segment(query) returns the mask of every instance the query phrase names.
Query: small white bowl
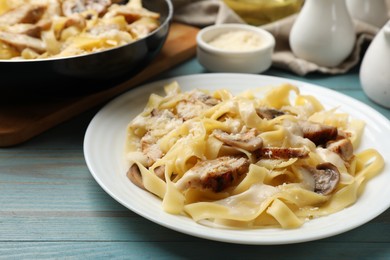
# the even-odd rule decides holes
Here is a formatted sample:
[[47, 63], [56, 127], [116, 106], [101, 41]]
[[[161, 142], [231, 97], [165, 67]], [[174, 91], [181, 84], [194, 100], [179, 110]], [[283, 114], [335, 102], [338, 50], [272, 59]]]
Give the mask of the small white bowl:
[[[271, 66], [272, 62], [272, 56], [275, 44], [275, 39], [272, 34], [263, 29], [254, 26], [243, 24], [223, 24], [219, 25], [215, 25], [203, 28], [197, 35], [197, 57], [200, 64], [210, 71], [217, 72], [253, 73], [255, 74], [263, 72]], [[240, 48], [240, 50], [231, 50], [224, 48], [219, 48], [211, 45], [210, 42], [219, 36], [229, 32], [233, 32], [235, 31], [246, 31], [258, 36], [261, 41], [260, 45], [250, 49]]]

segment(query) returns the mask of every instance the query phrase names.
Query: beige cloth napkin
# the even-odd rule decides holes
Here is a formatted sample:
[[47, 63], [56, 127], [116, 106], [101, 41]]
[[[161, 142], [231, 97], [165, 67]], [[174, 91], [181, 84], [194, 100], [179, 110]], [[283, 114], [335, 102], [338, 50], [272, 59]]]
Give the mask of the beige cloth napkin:
[[218, 0], [173, 0], [174, 8], [174, 20], [185, 23], [200, 27], [202, 27], [214, 24], [229, 23], [245, 23], [241, 18], [222, 1]]
[[[289, 34], [297, 15], [293, 15], [261, 27], [272, 33], [276, 40], [275, 50], [273, 56], [273, 66], [289, 70], [299, 75], [305, 75], [311, 72], [319, 72], [327, 74], [338, 74], [345, 73], [358, 64], [362, 57], [362, 48], [366, 42], [371, 41], [380, 28], [355, 20], [354, 22], [355, 26], [356, 38], [355, 46], [351, 54], [343, 63], [336, 67], [323, 67], [311, 62], [295, 57], [290, 48], [289, 43]], [[200, 27], [214, 24], [231, 23], [245, 23], [236, 13], [220, 0], [172, 0], [175, 8], [174, 20]]]
[[380, 28], [355, 20], [354, 22], [356, 35], [356, 41], [352, 53], [341, 64], [336, 67], [324, 67], [303, 59], [297, 58], [292, 52], [289, 45], [289, 34], [297, 15], [293, 15], [278, 21], [262, 26], [265, 29], [273, 34], [276, 40], [276, 45], [272, 59], [273, 61], [273, 66], [290, 70], [299, 75], [305, 75], [311, 72], [315, 72], [315, 71], [327, 74], [340, 74], [348, 71], [360, 62], [362, 49], [366, 41], [371, 41]]

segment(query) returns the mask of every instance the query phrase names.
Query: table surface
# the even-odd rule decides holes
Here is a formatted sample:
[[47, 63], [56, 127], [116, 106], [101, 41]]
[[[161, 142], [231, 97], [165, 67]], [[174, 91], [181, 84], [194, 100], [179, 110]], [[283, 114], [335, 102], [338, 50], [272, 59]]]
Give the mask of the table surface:
[[[86, 128], [93, 117], [101, 107], [97, 107], [62, 124], [21, 145], [9, 148], [0, 149], [0, 258], [15, 259], [73, 258], [154, 259], [198, 259], [203, 258], [208, 259], [220, 256], [227, 258], [254, 258], [279, 259], [284, 258], [327, 259], [390, 259], [390, 209], [368, 223], [349, 232], [317, 241], [286, 245], [264, 246], [255, 246], [231, 244], [206, 240], [179, 233], [158, 225], [135, 214], [112, 199], [96, 182], [91, 175], [84, 160], [83, 149], [83, 141]], [[346, 74], [333, 76], [320, 74], [313, 74], [301, 77], [286, 71], [272, 68], [263, 74], [300, 80], [333, 89], [366, 103], [390, 119], [390, 111], [371, 102], [362, 92], [358, 76], [359, 66]], [[206, 72], [194, 58], [160, 75], [156, 79]]]

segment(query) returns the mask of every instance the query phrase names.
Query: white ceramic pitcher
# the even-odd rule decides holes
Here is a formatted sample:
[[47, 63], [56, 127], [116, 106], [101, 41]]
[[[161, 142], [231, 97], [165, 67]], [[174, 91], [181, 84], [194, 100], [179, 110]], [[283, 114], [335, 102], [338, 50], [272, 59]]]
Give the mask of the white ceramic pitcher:
[[368, 48], [363, 58], [360, 70], [360, 79], [362, 87], [367, 96], [375, 102], [388, 108], [390, 108], [390, 21], [388, 21], [382, 28], [375, 37]]
[[295, 56], [315, 63], [321, 66], [330, 67], [335, 67], [348, 57], [352, 50], [356, 39], [353, 23], [346, 6], [345, 0], [306, 0], [304, 5], [295, 22], [290, 33], [290, 46]]
[[350, 14], [354, 19], [360, 20], [380, 28], [384, 26], [388, 19], [389, 19], [387, 6], [385, 0], [346, 0], [347, 7]]

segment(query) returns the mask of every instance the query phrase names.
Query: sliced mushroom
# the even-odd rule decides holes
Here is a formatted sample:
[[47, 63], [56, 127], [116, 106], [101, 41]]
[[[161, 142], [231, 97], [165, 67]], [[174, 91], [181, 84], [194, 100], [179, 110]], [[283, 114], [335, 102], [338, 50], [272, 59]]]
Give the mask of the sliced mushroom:
[[256, 108], [256, 112], [258, 116], [264, 119], [270, 120], [275, 118], [279, 116], [281, 116], [285, 114], [283, 111], [271, 108], [263, 107], [259, 107], [261, 108]]
[[228, 145], [246, 150], [247, 151], [251, 152], [261, 148], [263, 144], [261, 137], [257, 136], [257, 131], [253, 128], [248, 131], [244, 132], [236, 133], [232, 133], [230, 134], [221, 130], [217, 129], [213, 131], [213, 135], [218, 139]]
[[249, 168], [249, 160], [242, 157], [224, 156], [213, 160], [199, 161], [197, 164], [184, 174], [184, 176], [176, 183], [177, 189], [184, 190], [195, 187], [199, 187], [205, 189], [210, 189], [216, 192], [222, 191], [233, 184], [234, 182], [238, 180], [240, 176], [247, 173]]
[[[127, 176], [134, 184], [143, 189], [145, 189], [144, 184], [143, 186], [142, 176], [138, 166], [136, 165], [138, 164], [134, 164], [132, 165], [131, 165], [127, 173]], [[154, 169], [154, 174], [155, 172], [156, 176], [165, 181], [165, 167], [163, 166], [159, 166]]]
[[340, 180], [340, 174], [337, 167], [336, 166], [332, 164], [327, 162], [327, 163], [318, 164], [316, 167], [316, 171], [314, 171], [313, 175], [315, 182], [315, 192], [324, 195], [328, 195], [332, 193], [336, 188]]
[[165, 181], [165, 166], [163, 165], [156, 167], [154, 170], [155, 175], [161, 179]]
[[307, 121], [300, 121], [298, 124], [302, 130], [304, 139], [305, 138], [307, 138], [316, 144], [316, 146], [323, 145], [324, 145], [329, 141], [334, 140], [336, 139], [338, 135], [338, 131], [336, 127], [326, 125]]
[[336, 141], [331, 141], [327, 143], [326, 147], [327, 149], [340, 155], [341, 158], [345, 161], [349, 161], [353, 156], [353, 146], [351, 142], [348, 138], [344, 138]]
[[272, 147], [263, 147], [257, 151], [257, 155], [259, 158], [272, 159], [281, 159], [300, 158], [307, 158], [309, 154], [308, 150], [304, 148], [292, 148]]
[[23, 4], [18, 7], [11, 10], [1, 15], [0, 16], [0, 24], [7, 25], [14, 25], [20, 23], [34, 24], [40, 20], [46, 9], [45, 5]]
[[129, 169], [127, 173], [127, 176], [134, 184], [143, 189], [145, 189], [144, 184], [143, 186], [142, 176], [140, 171], [137, 165], [135, 164], [133, 164]]

